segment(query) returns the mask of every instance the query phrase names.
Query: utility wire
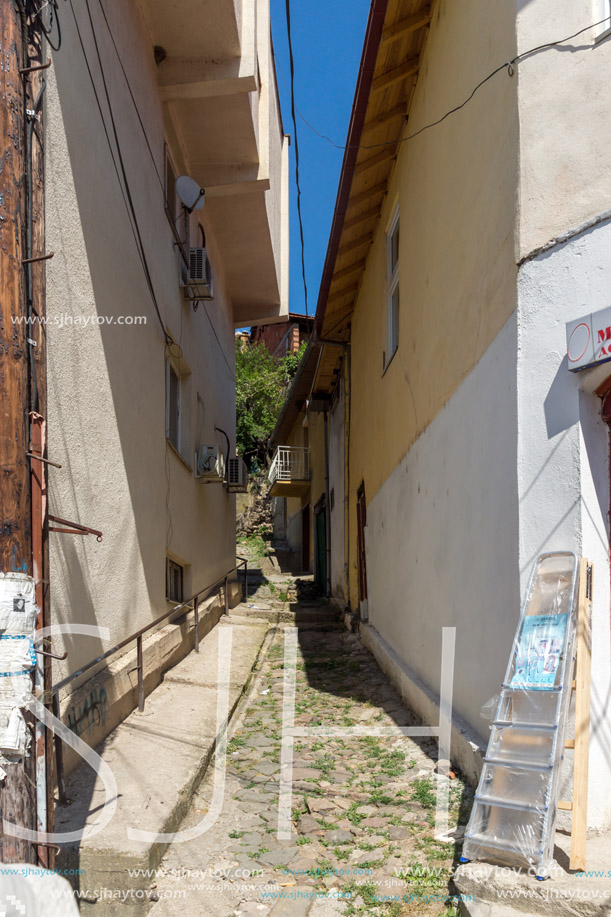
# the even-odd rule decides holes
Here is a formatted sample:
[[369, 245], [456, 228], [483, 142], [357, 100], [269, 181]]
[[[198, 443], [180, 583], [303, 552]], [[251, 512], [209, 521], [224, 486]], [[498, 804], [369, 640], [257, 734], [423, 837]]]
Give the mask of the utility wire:
[[[409, 141], [423, 133], [440, 124], [453, 114], [464, 108], [485, 84], [501, 71], [506, 70], [509, 76], [513, 76], [515, 66], [526, 58], [538, 52], [559, 46], [573, 39], [598, 26], [609, 23], [609, 16], [586, 27], [564, 38], [551, 42], [542, 44], [520, 54], [498, 66], [475, 86], [471, 93], [463, 102], [451, 109], [438, 119], [424, 126], [418, 130], [398, 140], [387, 141], [374, 144], [353, 144], [345, 145], [339, 144], [327, 135], [323, 133], [307, 120], [295, 104], [294, 110], [308, 128], [320, 138], [326, 141], [338, 150], [355, 149], [370, 150]], [[278, 69], [286, 86], [286, 81], [274, 52]]]
[[99, 96], [89, 61], [83, 38], [73, 4], [73, 0], [69, 0], [80, 45], [98, 109], [117, 178], [129, 218], [130, 224], [153, 304], [165, 339], [167, 344], [168, 336], [159, 309], [144, 249], [127, 177], [123, 161], [110, 100], [88, 1], [86, 0], [93, 36], [103, 81], [107, 103], [109, 109], [121, 171], [118, 165]]
[[92, 16], [89, 0], [85, 0], [93, 38], [105, 95], [109, 111], [116, 148], [129, 208], [132, 214], [134, 227], [141, 253], [141, 258], [149, 291], [166, 342], [168, 337], [159, 308], [140, 230], [122, 153], [108, 88], [104, 69]]
[[103, 5], [102, 0], [98, 0], [101, 11], [120, 66], [131, 98], [144, 138], [160, 186], [164, 197], [166, 192], [164, 180], [160, 174], [148, 135], [135, 98], [126, 70], [121, 57], [112, 31]]
[[[108, 19], [103, 4], [103, 0], [98, 0], [103, 17], [119, 63], [135, 110], [158, 181], [164, 197], [166, 193], [165, 185], [159, 171], [148, 135], [142, 118], [124, 65]], [[209, 322], [224, 361], [233, 379], [234, 374], [225, 354], [224, 350], [213, 323], [208, 313], [206, 304], [204, 303], [204, 312]], [[182, 354], [182, 349], [179, 344], [179, 349]], [[203, 227], [200, 227], [203, 236]], [[203, 247], [205, 247], [205, 238], [204, 243]]]
[[292, 44], [290, 0], [286, 0], [285, 5], [290, 67], [290, 85], [291, 111], [294, 131], [295, 151], [295, 171], [297, 194], [297, 207], [301, 247], [302, 279], [303, 277], [305, 313], [308, 318], [308, 296], [305, 265], [305, 252], [304, 235], [301, 205], [301, 192], [299, 172], [299, 151], [294, 88], [294, 60]]
[[203, 306], [203, 310], [207, 318], [213, 333], [218, 345], [220, 351], [225, 363], [231, 375], [232, 379], [236, 378], [235, 377], [234, 372], [225, 354], [224, 349], [219, 338], [211, 318], [208, 312], [207, 307], [207, 303], [204, 301], [202, 301]]

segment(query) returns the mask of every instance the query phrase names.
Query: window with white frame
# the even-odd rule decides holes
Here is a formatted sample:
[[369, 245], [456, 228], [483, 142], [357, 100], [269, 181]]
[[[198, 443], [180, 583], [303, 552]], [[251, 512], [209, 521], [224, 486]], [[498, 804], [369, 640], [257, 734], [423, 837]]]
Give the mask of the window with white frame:
[[387, 257], [387, 348], [385, 367], [389, 364], [398, 347], [400, 295], [399, 274], [399, 207], [395, 211], [386, 235]]
[[172, 361], [166, 359], [166, 437], [179, 453], [181, 450], [181, 380], [179, 371]]
[[611, 0], [593, 0], [594, 12], [594, 21], [600, 23], [596, 28], [596, 37], [599, 38], [608, 33], [611, 29]]

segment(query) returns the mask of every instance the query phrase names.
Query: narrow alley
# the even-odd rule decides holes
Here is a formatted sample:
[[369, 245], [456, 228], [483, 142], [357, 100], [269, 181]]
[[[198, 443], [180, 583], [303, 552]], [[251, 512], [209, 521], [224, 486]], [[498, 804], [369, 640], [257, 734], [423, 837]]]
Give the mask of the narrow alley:
[[[161, 898], [151, 911], [152, 917], [173, 917], [179, 907], [172, 893], [186, 892], [179, 911], [186, 915], [285, 915], [384, 914], [455, 915], [450, 875], [461, 845], [434, 840], [434, 817], [437, 781], [449, 779], [435, 774], [437, 745], [434, 739], [415, 740], [408, 737], [334, 739], [310, 737], [295, 740], [292, 780], [292, 839], [277, 840], [284, 666], [284, 644], [290, 616], [311, 617], [298, 626], [295, 726], [407, 726], [415, 722], [356, 634], [347, 633], [325, 601], [312, 599], [312, 585], [285, 574], [269, 572], [267, 576], [254, 576], [255, 587], [247, 605], [239, 606], [219, 627], [233, 627], [238, 642], [241, 630], [269, 619], [269, 628], [248, 690], [229, 729], [225, 798], [221, 814], [213, 829], [191, 841], [170, 846], [151, 890]], [[466, 823], [473, 793], [457, 776], [450, 784], [450, 826]], [[196, 794], [181, 830], [200, 823], [212, 800], [214, 771], [212, 767]], [[311, 596], [288, 605], [277, 596], [302, 591]]]

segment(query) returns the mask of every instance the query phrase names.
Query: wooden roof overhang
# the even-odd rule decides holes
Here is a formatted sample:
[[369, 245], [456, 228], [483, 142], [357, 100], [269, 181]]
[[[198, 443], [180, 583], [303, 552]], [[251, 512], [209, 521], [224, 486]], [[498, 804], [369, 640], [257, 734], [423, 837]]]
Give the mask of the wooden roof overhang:
[[[389, 181], [415, 88], [421, 55], [431, 17], [429, 0], [372, 0], [340, 179], [335, 209], [316, 311], [316, 332], [319, 340], [345, 341], [349, 339], [351, 316], [364, 271], [367, 257], [379, 220]], [[328, 353], [326, 360], [336, 368], [341, 353]], [[333, 368], [326, 373], [333, 375]], [[338, 348], [324, 348], [333, 351]]]

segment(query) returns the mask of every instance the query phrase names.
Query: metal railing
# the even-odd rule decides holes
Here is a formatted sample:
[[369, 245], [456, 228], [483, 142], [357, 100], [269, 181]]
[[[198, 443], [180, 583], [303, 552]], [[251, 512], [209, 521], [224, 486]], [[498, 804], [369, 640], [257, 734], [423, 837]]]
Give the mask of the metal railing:
[[[136, 669], [138, 676], [138, 709], [142, 712], [145, 706], [144, 683], [143, 639], [146, 634], [181, 611], [193, 611], [194, 645], [195, 652], [199, 653], [200, 644], [199, 635], [199, 598], [205, 593], [209, 593], [224, 582], [225, 615], [229, 613], [229, 578], [244, 567], [244, 600], [248, 599], [248, 559], [237, 556], [238, 563], [229, 571], [212, 583], [207, 585], [194, 594], [190, 598], [175, 606], [94, 659], [78, 670], [72, 673], [53, 686], [51, 690], [53, 713], [56, 718], [60, 720], [59, 693], [61, 689], [119, 651], [135, 641], [137, 658]], [[64, 779], [62, 739], [56, 735], [55, 739], [58, 791], [60, 804], [66, 804]]]
[[308, 447], [277, 446], [268, 476], [271, 485], [277, 482], [300, 481], [310, 480], [310, 452]]

